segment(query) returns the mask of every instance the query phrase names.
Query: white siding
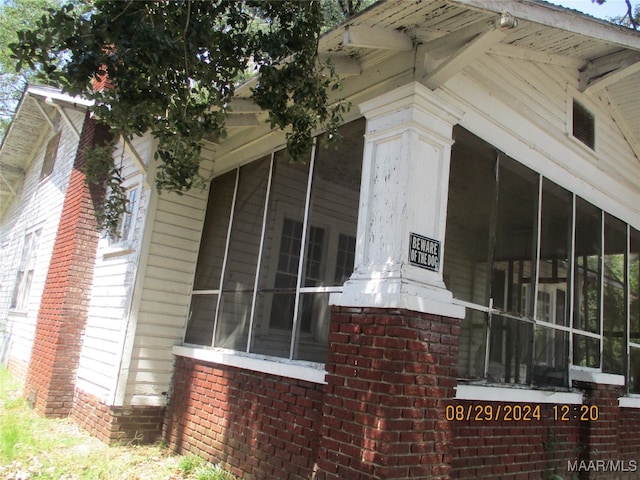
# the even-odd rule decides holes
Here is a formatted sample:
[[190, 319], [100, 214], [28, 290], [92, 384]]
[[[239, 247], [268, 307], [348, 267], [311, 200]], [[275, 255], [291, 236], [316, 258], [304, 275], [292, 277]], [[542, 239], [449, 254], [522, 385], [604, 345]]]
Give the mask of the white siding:
[[[115, 163], [122, 167], [123, 186], [128, 189], [137, 189], [139, 195], [133, 213], [131, 238], [121, 241], [110, 240], [106, 234], [99, 241], [94, 271], [88, 317], [78, 371], [77, 386], [84, 391], [92, 394], [106, 402], [112, 402], [119, 376], [130, 312], [134, 284], [138, 265], [150, 195], [150, 189], [145, 184], [145, 175], [132, 157], [131, 150], [120, 141], [114, 152]], [[151, 153], [153, 141], [150, 136], [134, 138], [131, 142], [136, 153], [146, 163]]]
[[[76, 154], [79, 139], [57, 112], [52, 119], [56, 128], [62, 131], [54, 168], [51, 174], [44, 179], [40, 177], [47, 142], [53, 135], [53, 131], [43, 117], [40, 124], [33, 125], [33, 159], [27, 163], [24, 181], [20, 190], [0, 222], [0, 266], [0, 339], [5, 335], [5, 351], [7, 355], [3, 360], [8, 362], [17, 376], [23, 377], [26, 373], [34, 338], [36, 321], [65, 195]], [[41, 231], [37, 248], [35, 268], [27, 308], [21, 312], [10, 308], [25, 236], [36, 229]], [[77, 131], [81, 131], [85, 114], [72, 110], [65, 110]]]
[[[124, 361], [129, 366], [126, 375], [126, 390], [124, 384], [119, 386], [118, 401], [125, 404], [156, 405], [165, 403], [170, 382], [173, 363], [172, 346], [182, 342], [186, 321], [208, 194], [207, 190], [194, 189], [183, 195], [153, 192], [154, 198], [151, 204], [147, 227], [140, 268], [140, 290], [136, 295], [134, 312], [130, 321], [127, 356]], [[206, 160], [202, 170], [206, 175], [211, 166]]]

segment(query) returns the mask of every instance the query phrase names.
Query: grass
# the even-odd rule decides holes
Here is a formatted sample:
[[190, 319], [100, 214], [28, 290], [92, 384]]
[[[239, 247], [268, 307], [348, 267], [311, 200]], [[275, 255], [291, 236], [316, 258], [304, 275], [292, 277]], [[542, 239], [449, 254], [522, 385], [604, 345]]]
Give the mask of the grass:
[[0, 368], [0, 478], [7, 480], [233, 480], [236, 478], [218, 466], [214, 466], [202, 459], [192, 455], [184, 456], [176, 455], [160, 444], [145, 446], [130, 445], [108, 446], [82, 431], [69, 419], [44, 419], [29, 409], [27, 402], [21, 397], [22, 385], [13, 379], [5, 369]]

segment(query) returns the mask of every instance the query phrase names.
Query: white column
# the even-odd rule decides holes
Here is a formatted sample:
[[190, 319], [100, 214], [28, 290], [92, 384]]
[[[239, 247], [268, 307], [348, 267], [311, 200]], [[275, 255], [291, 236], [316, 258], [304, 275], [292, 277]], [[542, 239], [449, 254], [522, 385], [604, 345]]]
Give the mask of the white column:
[[404, 308], [421, 312], [463, 318], [464, 308], [451, 304], [452, 296], [445, 286], [442, 275], [450, 158], [453, 126], [461, 115], [441, 101], [424, 85], [413, 82], [360, 105], [360, 110], [367, 119], [355, 264], [354, 273], [344, 286], [342, 293], [331, 295], [331, 303], [335, 305], [363, 307]]

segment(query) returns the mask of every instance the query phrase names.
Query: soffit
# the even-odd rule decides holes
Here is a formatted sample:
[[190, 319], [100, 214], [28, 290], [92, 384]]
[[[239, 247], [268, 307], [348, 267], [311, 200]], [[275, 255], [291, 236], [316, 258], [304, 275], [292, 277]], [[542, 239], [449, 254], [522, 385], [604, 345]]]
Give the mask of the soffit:
[[367, 27], [381, 36], [384, 31], [400, 32], [409, 37], [414, 45], [422, 44], [428, 60], [437, 67], [461, 52], [492, 30], [500, 19], [503, 11], [508, 11], [516, 20], [515, 27], [500, 29], [504, 35], [483, 42], [487, 52], [572, 68], [580, 82], [580, 89], [594, 99], [601, 98], [611, 110], [636, 153], [640, 158], [640, 33], [611, 23], [541, 1], [513, 0], [438, 0], [426, 1], [388, 0], [377, 3], [323, 37], [320, 44], [321, 51], [336, 56], [348, 57], [364, 65], [380, 62], [398, 53], [393, 50], [345, 44], [345, 30]]
[[87, 100], [63, 94], [59, 90], [48, 87], [38, 86], [28, 86], [23, 93], [13, 118], [0, 147], [0, 219], [12, 200], [19, 192], [27, 170], [41, 144], [52, 131], [50, 123], [57, 115], [57, 105], [83, 110], [91, 103]]

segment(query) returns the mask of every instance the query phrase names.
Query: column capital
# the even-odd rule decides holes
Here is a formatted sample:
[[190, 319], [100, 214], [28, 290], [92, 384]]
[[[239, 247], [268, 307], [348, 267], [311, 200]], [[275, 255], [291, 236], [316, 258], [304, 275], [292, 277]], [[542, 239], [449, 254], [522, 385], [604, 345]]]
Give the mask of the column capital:
[[[373, 122], [377, 119], [384, 118], [397, 124], [401, 124], [409, 120], [419, 121], [428, 118], [440, 120], [441, 125], [429, 125], [433, 127], [443, 127], [443, 140], [451, 137], [449, 133], [445, 133], [462, 118], [463, 113], [442, 100], [428, 88], [419, 82], [412, 82], [361, 103], [358, 108], [368, 121], [367, 134], [375, 133], [383, 126]], [[408, 116], [403, 114], [406, 110], [411, 110], [414, 115]]]

